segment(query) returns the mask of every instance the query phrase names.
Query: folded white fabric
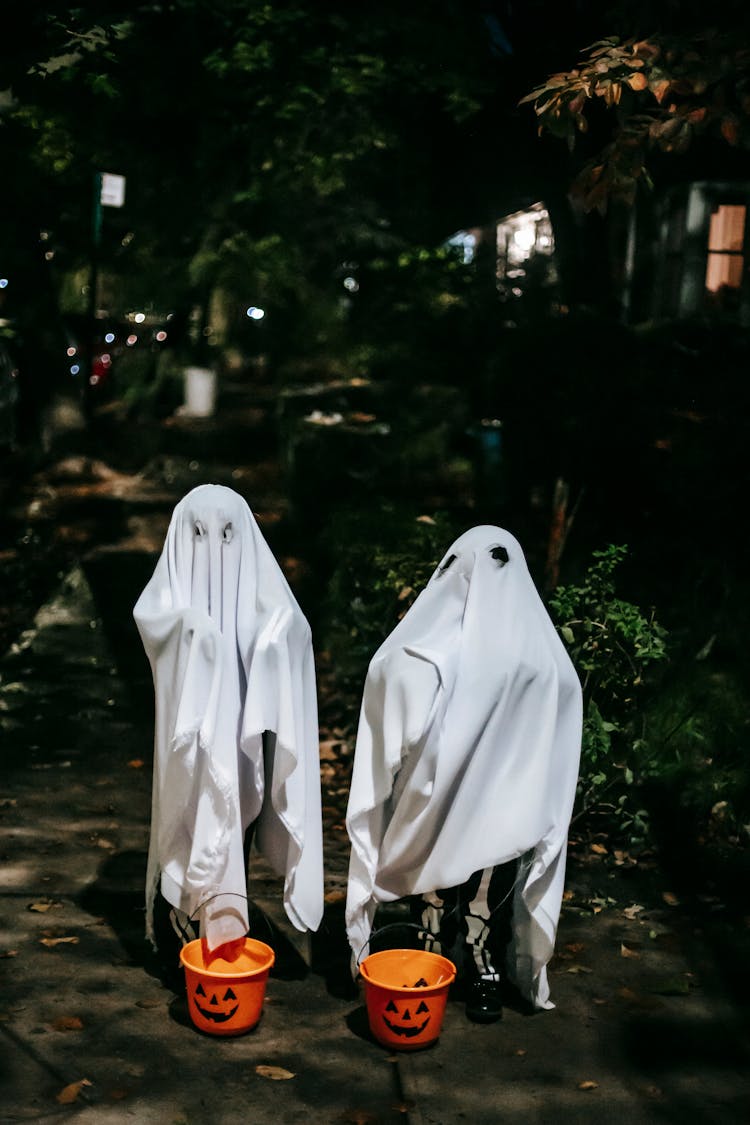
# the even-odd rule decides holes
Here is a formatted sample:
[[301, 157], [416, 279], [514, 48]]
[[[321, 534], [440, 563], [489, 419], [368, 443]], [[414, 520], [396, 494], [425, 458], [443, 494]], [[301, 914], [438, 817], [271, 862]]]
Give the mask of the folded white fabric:
[[200, 485], [184, 497], [175, 508], [160, 559], [133, 612], [152, 670], [155, 693], [155, 736], [151, 831], [147, 872], [147, 933], [153, 941], [153, 906], [159, 878], [164, 897], [174, 907], [198, 919], [210, 950], [247, 933], [247, 879], [243, 849], [244, 830], [255, 821], [255, 844], [284, 879], [284, 904], [291, 922], [300, 930], [318, 928], [323, 910], [322, 836], [316, 686], [310, 629], [246, 502], [234, 490], [218, 485]]
[[507, 967], [512, 980], [535, 1007], [551, 1007], [546, 966], [553, 952], [563, 890], [567, 838], [579, 767], [582, 715], [581, 689], [575, 670], [533, 584], [520, 545], [506, 530], [480, 525], [454, 541], [427, 586], [372, 659], [364, 688], [347, 816], [351, 848], [346, 917], [348, 936], [355, 959], [367, 945], [377, 904], [462, 884], [476, 871], [520, 858], [513, 905], [513, 932]]

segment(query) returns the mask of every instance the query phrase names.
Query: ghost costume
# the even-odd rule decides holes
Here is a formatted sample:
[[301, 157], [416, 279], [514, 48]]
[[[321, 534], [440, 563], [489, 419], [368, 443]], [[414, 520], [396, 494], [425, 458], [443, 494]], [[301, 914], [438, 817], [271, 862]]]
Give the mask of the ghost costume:
[[284, 906], [291, 921], [298, 930], [317, 929], [323, 910], [322, 838], [316, 689], [310, 629], [246, 502], [229, 487], [202, 484], [176, 505], [156, 569], [134, 608], [134, 615], [152, 670], [155, 693], [155, 734], [151, 829], [147, 874], [147, 934], [154, 940], [153, 915], [157, 886], [171, 907], [197, 919], [210, 949], [244, 936], [248, 929], [247, 884], [243, 839], [252, 823], [256, 845], [284, 880]]
[[372, 659], [364, 687], [347, 818], [351, 847], [346, 914], [348, 936], [355, 959], [367, 945], [377, 904], [415, 895], [429, 896], [441, 888], [458, 887], [475, 874], [517, 861], [506, 971], [523, 996], [537, 1008], [550, 1008], [546, 966], [553, 952], [563, 890], [567, 836], [576, 786], [581, 743], [582, 701], [578, 677], [534, 586], [518, 541], [500, 527], [480, 526], [457, 538], [421, 594]]

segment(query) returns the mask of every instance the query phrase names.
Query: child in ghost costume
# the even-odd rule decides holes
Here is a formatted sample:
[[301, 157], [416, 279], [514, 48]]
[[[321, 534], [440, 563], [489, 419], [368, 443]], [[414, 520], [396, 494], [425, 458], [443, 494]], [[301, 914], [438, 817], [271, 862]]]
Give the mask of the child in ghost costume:
[[377, 905], [419, 895], [422, 921], [435, 933], [443, 929], [448, 914], [460, 912], [470, 969], [467, 1014], [480, 1021], [500, 1018], [499, 964], [494, 963], [490, 937], [498, 907], [508, 900], [506, 970], [511, 981], [534, 1008], [551, 1008], [546, 966], [553, 952], [563, 890], [567, 835], [577, 781], [581, 742], [582, 700], [578, 677], [535, 588], [518, 541], [499, 526], [479, 526], [457, 538], [421, 594], [372, 659], [364, 688], [347, 816], [351, 848], [346, 914], [347, 933], [356, 960], [368, 944]]
[[248, 929], [247, 878], [243, 841], [250, 824], [259, 849], [284, 879], [284, 906], [291, 921], [299, 930], [318, 929], [323, 909], [322, 835], [316, 688], [310, 629], [246, 502], [230, 488], [211, 484], [196, 487], [176, 505], [155, 572], [134, 607], [134, 615], [152, 670], [155, 693], [155, 736], [151, 831], [147, 870], [147, 933], [155, 945], [154, 906], [158, 889], [180, 918], [194, 917], [211, 950], [244, 937]]

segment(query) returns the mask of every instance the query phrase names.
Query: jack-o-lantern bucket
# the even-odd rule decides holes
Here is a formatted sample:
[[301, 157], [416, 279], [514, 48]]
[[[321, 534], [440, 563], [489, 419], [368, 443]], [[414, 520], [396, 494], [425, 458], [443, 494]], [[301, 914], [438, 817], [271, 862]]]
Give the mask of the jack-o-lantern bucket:
[[180, 951], [180, 959], [184, 969], [190, 1017], [197, 1028], [213, 1035], [226, 1036], [239, 1035], [253, 1028], [260, 1020], [268, 975], [275, 959], [274, 951], [263, 942], [247, 937], [240, 943], [220, 947], [209, 954], [205, 939], [197, 939], [186, 944]]
[[376, 1040], [387, 1047], [402, 1050], [414, 1050], [435, 1042], [440, 1034], [449, 988], [456, 975], [455, 965], [444, 956], [421, 950], [404, 948], [384, 950], [370, 955], [361, 962], [360, 971], [365, 983], [365, 996], [370, 1029]]

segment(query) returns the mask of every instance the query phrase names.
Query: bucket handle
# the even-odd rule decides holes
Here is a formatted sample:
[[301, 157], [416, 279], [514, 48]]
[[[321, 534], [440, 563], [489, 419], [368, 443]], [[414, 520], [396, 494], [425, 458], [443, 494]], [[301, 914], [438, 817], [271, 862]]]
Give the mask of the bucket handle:
[[[220, 897], [224, 897], [228, 896], [241, 898], [249, 905], [250, 901], [247, 895], [243, 895], [237, 892], [224, 892], [220, 891], [205, 899], [195, 907], [192, 913], [188, 917], [188, 922], [192, 922], [196, 921], [196, 915], [209, 903]], [[262, 910], [259, 913], [265, 924], [270, 937], [273, 938], [273, 930], [270, 922]]]
[[411, 922], [392, 922], [378, 928], [371, 932], [364, 944], [362, 946], [356, 958], [356, 967], [359, 968], [364, 950], [369, 944], [375, 936], [383, 933], [388, 930], [409, 928], [417, 930], [419, 934], [432, 939], [437, 942], [439, 938], [423, 926], [417, 923]]

